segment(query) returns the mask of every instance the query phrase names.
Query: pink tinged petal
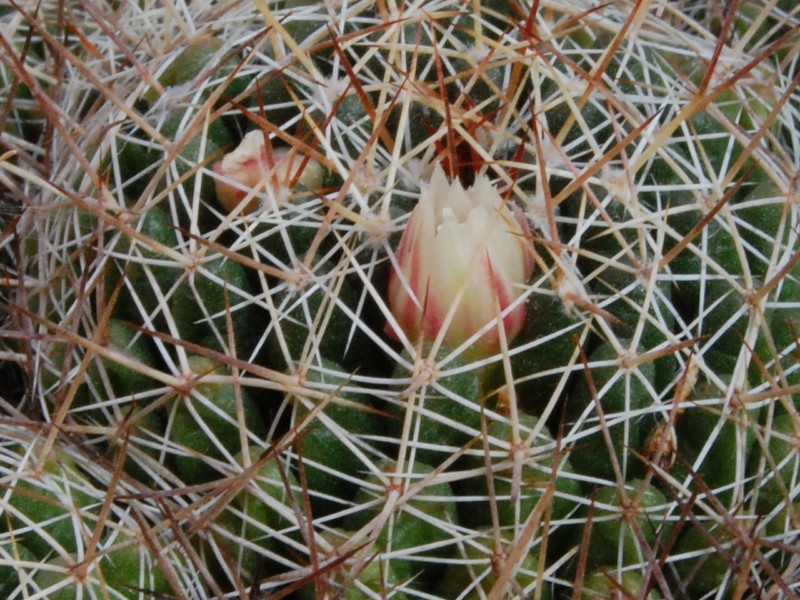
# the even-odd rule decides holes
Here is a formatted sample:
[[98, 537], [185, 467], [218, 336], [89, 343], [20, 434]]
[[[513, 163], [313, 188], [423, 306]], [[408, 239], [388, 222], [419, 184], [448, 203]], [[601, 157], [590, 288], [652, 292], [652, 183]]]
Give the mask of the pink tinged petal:
[[[492, 354], [500, 349], [500, 339], [497, 329], [497, 319], [513, 300], [512, 291], [509, 286], [509, 282], [505, 280], [496, 273], [491, 259], [487, 254], [482, 262], [483, 280], [484, 287], [487, 291], [485, 302], [486, 313], [482, 315], [481, 328], [492, 321], [492, 329], [481, 338], [481, 344]], [[505, 330], [508, 338], [509, 332], [505, 318], [501, 318], [501, 323]]]
[[[217, 197], [221, 205], [229, 212], [235, 209], [236, 207], [246, 195], [246, 192], [230, 183], [220, 178], [215, 178], [215, 188]], [[233, 178], [229, 174], [224, 171], [221, 162], [216, 162], [213, 167], [213, 171], [219, 175], [228, 178]]]
[[488, 324], [492, 323], [491, 327], [474, 345], [474, 350], [483, 355], [494, 353], [500, 344], [495, 321], [499, 314], [498, 299], [496, 284], [492, 277], [491, 262], [486, 252], [475, 264], [471, 282], [470, 295], [466, 305], [469, 310], [468, 317], [464, 324], [469, 323], [470, 331], [463, 332], [470, 336], [482, 329]]
[[[505, 312], [508, 307], [519, 297], [520, 292], [511, 286], [512, 282], [502, 279], [498, 275], [493, 267], [493, 263], [490, 262], [489, 266], [497, 295], [498, 304], [501, 311]], [[521, 330], [525, 319], [525, 305], [521, 304], [508, 313], [507, 311], [503, 319], [503, 325], [507, 340], [510, 343]]]
[[[421, 201], [412, 212], [412, 213], [395, 256], [401, 273], [393, 269], [390, 275], [388, 295], [389, 308], [403, 331], [413, 342], [417, 340], [422, 329], [423, 309], [427, 293], [430, 266], [429, 249], [434, 229], [430, 208]], [[395, 338], [398, 332], [391, 331]]]
[[[489, 282], [485, 261], [485, 222], [481, 223], [480, 219], [469, 219], [467, 223], [459, 223], [452, 211], [445, 211], [444, 220], [436, 235], [436, 270], [432, 274], [429, 289], [428, 313], [425, 317], [426, 332], [429, 337], [435, 336], [443, 325], [447, 327], [445, 338], [449, 345], [458, 345], [473, 335], [495, 316], [494, 293]], [[450, 321], [446, 322], [446, 316], [456, 302], [458, 303]]]
[[266, 163], [262, 157], [248, 159], [248, 160], [242, 163], [240, 170], [233, 176], [241, 183], [250, 188], [255, 188], [263, 179], [267, 171]]
[[[218, 199], [224, 208], [230, 212], [248, 195], [247, 188], [253, 189], [262, 179], [265, 172], [265, 150], [263, 133], [259, 131], [250, 131], [243, 139], [237, 148], [223, 157], [222, 161], [216, 163], [213, 168], [214, 172], [222, 176], [214, 180]], [[258, 202], [253, 200], [243, 209], [244, 213], [250, 212], [258, 206]]]
[[532, 238], [532, 236], [528, 221], [522, 209], [517, 204], [511, 204], [511, 211], [516, 222], [520, 229], [518, 233], [522, 246], [524, 258], [524, 262], [525, 282], [529, 279], [533, 272], [535, 265], [529, 242]]
[[487, 252], [491, 258], [494, 270], [495, 276], [511, 287], [515, 283], [524, 284], [527, 279], [527, 272], [524, 257], [524, 249], [520, 244], [517, 239], [512, 236], [505, 236], [499, 227], [487, 246]]
[[489, 355], [494, 354], [501, 350], [500, 336], [497, 327], [497, 317], [502, 317], [500, 322], [505, 334], [506, 341], [509, 345], [520, 331], [524, 323], [525, 307], [521, 305], [503, 316], [502, 314], [516, 299], [520, 294], [512, 287], [510, 282], [502, 278], [497, 272], [491, 259], [487, 254], [481, 262], [483, 275], [482, 276], [484, 287], [488, 292], [484, 299], [486, 311], [480, 316], [480, 322], [476, 322], [473, 333], [482, 328], [489, 322], [493, 322], [491, 329], [480, 338], [474, 345], [474, 353], [482, 355]]
[[[525, 238], [517, 236], [503, 227], [503, 234], [495, 236], [502, 239], [502, 245], [493, 245], [490, 249], [492, 276], [500, 308], [504, 311], [520, 297], [524, 291], [524, 286], [532, 273], [533, 262], [527, 250]], [[521, 304], [503, 317], [504, 326], [507, 338], [509, 342], [520, 332], [525, 320], [525, 305]]]
[[428, 285], [428, 297], [423, 323], [423, 327], [427, 337], [435, 338], [443, 325], [447, 325], [449, 331], [458, 327], [455, 321], [459, 318], [463, 304], [459, 305], [452, 324], [444, 323], [448, 312], [456, 301], [460, 290], [466, 287], [470, 271], [469, 259], [464, 250], [471, 248], [471, 241], [464, 238], [464, 229], [451, 209], [447, 208], [443, 211], [441, 224], [437, 228], [431, 249], [431, 270]]
[[[403, 332], [413, 340], [418, 336], [419, 324], [421, 317], [421, 310], [417, 305], [408, 288], [412, 285], [406, 272], [407, 270], [402, 268], [400, 275], [396, 270], [392, 270], [389, 281], [388, 299], [389, 309]], [[399, 334], [387, 321], [387, 331], [393, 339], [399, 339]], [[411, 292], [416, 295], [417, 291], [412, 288]]]
[[421, 331], [427, 339], [432, 340], [437, 339], [440, 332], [445, 323], [450, 306], [442, 303], [442, 298], [433, 294], [429, 293], [426, 297], [422, 316]]
[[525, 234], [525, 230], [516, 220], [512, 218], [509, 211], [502, 209], [501, 215], [506, 217], [497, 224], [495, 233], [489, 243], [489, 250], [496, 273], [499, 277], [516, 287], [515, 300], [522, 292], [522, 287], [532, 274], [534, 263], [528, 248], [528, 238]]
[[[509, 231], [508, 224], [502, 217], [508, 214], [502, 204], [493, 209], [483, 206], [475, 209], [468, 222], [477, 241], [476, 248], [483, 253], [475, 262], [476, 266], [471, 279], [470, 298], [465, 307], [472, 310], [469, 316], [472, 328], [470, 335], [492, 322], [522, 294], [521, 286], [525, 283], [529, 275], [525, 266], [525, 257], [524, 239]], [[502, 322], [509, 343], [518, 333], [524, 320], [524, 305], [503, 317]], [[496, 325], [476, 343], [476, 350], [485, 355], [500, 351], [500, 340]]]
[[[407, 302], [407, 294], [401, 279], [393, 268], [389, 277], [387, 298], [389, 309], [401, 330], [406, 329], [406, 319], [400, 318], [403, 312], [403, 308]], [[392, 340], [400, 340], [400, 334], [391, 320], [387, 320], [384, 331]]]
[[[522, 210], [514, 204], [505, 202], [486, 176], [478, 176], [470, 192], [475, 204], [490, 212], [494, 221], [493, 228], [487, 244], [491, 245], [490, 254], [495, 260], [495, 265], [500, 264], [503, 269], [504, 276], [524, 283], [531, 276], [534, 266], [533, 258], [527, 248], [527, 241], [531, 236], [529, 226]], [[516, 244], [511, 240], [516, 237]], [[501, 255], [503, 260], [497, 260]]]

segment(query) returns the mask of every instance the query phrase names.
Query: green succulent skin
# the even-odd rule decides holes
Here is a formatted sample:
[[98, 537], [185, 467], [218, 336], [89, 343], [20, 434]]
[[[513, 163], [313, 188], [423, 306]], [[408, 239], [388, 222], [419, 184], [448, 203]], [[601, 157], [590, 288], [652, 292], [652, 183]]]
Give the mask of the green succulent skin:
[[[529, 374], [515, 385], [515, 389], [518, 405], [530, 415], [542, 414], [563, 380], [569, 377], [569, 371], [565, 372], [576, 352], [576, 345], [572, 335], [579, 329], [580, 319], [564, 310], [561, 300], [553, 293], [535, 295], [529, 301], [526, 309], [531, 318], [527, 319], [524, 328], [519, 337], [522, 340], [539, 342], [532, 347], [515, 355], [511, 360], [513, 373]], [[536, 315], [548, 314], [548, 319], [537, 318]], [[497, 381], [498, 387], [504, 385], [505, 381]], [[501, 371], [496, 376], [501, 377]]]
[[[357, 331], [352, 331], [352, 323], [342, 308], [341, 303], [352, 310], [358, 303], [358, 295], [348, 279], [340, 279], [331, 261], [319, 261], [308, 274], [307, 267], [301, 267], [297, 272], [302, 280], [299, 285], [287, 281], [275, 286], [270, 302], [276, 307], [276, 317], [266, 327], [268, 358], [271, 364], [283, 370], [293, 370], [319, 356], [332, 360], [336, 360], [354, 368], [367, 361], [364, 350], [370, 347]], [[307, 228], [291, 227], [287, 235], [291, 237], [309, 235]], [[326, 318], [326, 328], [322, 333], [314, 330], [322, 316]], [[326, 286], [335, 286], [339, 289], [336, 299], [329, 293]], [[352, 332], [354, 338], [343, 348], [342, 340], [349, 340]]]
[[[456, 424], [479, 431], [481, 418], [476, 406], [462, 399], [479, 399], [484, 382], [480, 372], [474, 370], [438, 378], [435, 387], [431, 386], [425, 389], [425, 393], [414, 394], [410, 399], [392, 403], [385, 408], [392, 420], [391, 425], [396, 438], [400, 439], [408, 417], [408, 411], [413, 411], [412, 421], [415, 428], [419, 424], [416, 442], [415, 458], [426, 464], [437, 465], [451, 456], [454, 449], [462, 448], [473, 442], [474, 436], [453, 426]], [[396, 378], [414, 376], [399, 364], [394, 371]], [[456, 368], [462, 363], [457, 360], [450, 366]], [[487, 408], [493, 404], [494, 399], [486, 401]], [[431, 446], [441, 445], [447, 448], [440, 450]], [[423, 410], [435, 415], [424, 414]]]
[[[315, 514], [321, 516], [346, 506], [347, 502], [355, 493], [358, 486], [340, 477], [338, 473], [355, 474], [366, 468], [358, 454], [318, 417], [309, 421], [298, 437], [296, 444], [298, 453], [303, 459], [303, 476], [310, 492]], [[381, 418], [367, 396], [337, 389], [347, 385], [348, 381], [340, 376], [332, 374], [343, 372], [341, 367], [332, 361], [323, 360], [321, 369], [310, 369], [306, 375], [307, 385], [324, 384], [330, 391], [329, 401], [323, 410], [324, 415], [349, 434], [358, 435], [379, 435], [381, 431]], [[309, 416], [310, 410], [305, 404], [298, 402], [296, 406], [295, 423], [302, 424]], [[340, 499], [339, 503], [323, 499], [319, 495]]]
[[245, 299], [252, 294], [252, 288], [245, 268], [239, 263], [221, 255], [210, 254], [197, 265], [193, 274], [184, 276], [171, 296], [168, 305], [178, 335], [181, 339], [194, 340], [214, 350], [227, 351], [231, 338], [237, 356], [247, 357], [252, 350], [255, 339], [251, 334], [253, 328], [264, 322], [263, 318], [256, 314]]
[[673, 529], [673, 521], [668, 512], [669, 504], [665, 495], [651, 482], [633, 479], [625, 483], [625, 497], [619, 487], [606, 487], [599, 489], [593, 498], [593, 505], [587, 509], [587, 527], [591, 527], [591, 539], [588, 556], [589, 562], [596, 566], [620, 564], [624, 567], [646, 563], [650, 551], [657, 557], [661, 551], [661, 547], [670, 541]]
[[78, 583], [69, 569], [78, 562], [73, 555], [69, 561], [62, 558], [51, 559], [45, 563], [33, 579], [40, 590], [54, 588], [46, 597], [58, 600], [72, 600], [82, 594], [86, 597], [90, 594], [107, 594], [112, 598], [123, 598], [127, 600], [137, 600], [140, 596], [140, 590], [153, 595], [168, 593], [170, 588], [167, 578], [158, 563], [148, 560], [147, 550], [142, 550], [135, 545], [127, 544], [111, 550], [96, 561], [86, 583]]
[[[176, 249], [179, 242], [176, 228], [171, 217], [165, 209], [159, 206], [153, 206], [140, 216], [134, 228], [144, 237], [142, 242], [136, 241], [131, 237], [122, 235], [113, 248], [118, 257], [113, 259], [106, 267], [105, 290], [109, 299], [118, 294], [112, 310], [115, 317], [134, 323], [144, 322], [143, 315], [159, 326], [163, 321], [163, 312], [162, 299], [167, 297], [181, 275], [181, 266], [170, 264], [169, 258], [160, 252], [160, 248]], [[144, 260], [128, 260], [130, 256], [140, 257]]]
[[[179, 207], [180, 222], [185, 227], [189, 226], [193, 218], [191, 206], [194, 202], [195, 186], [199, 184], [198, 191], [199, 197], [210, 203], [214, 196], [213, 181], [209, 175], [199, 175], [201, 167], [210, 168], [214, 161], [222, 157], [224, 151], [232, 147], [233, 137], [222, 118], [207, 122], [195, 120], [197, 116], [193, 111], [176, 107], [165, 115], [158, 115], [150, 126], [158, 132], [158, 140], [154, 140], [137, 126], [129, 126], [128, 138], [120, 141], [118, 166], [120, 175], [126, 183], [123, 188], [125, 199], [132, 205], [149, 196], [148, 191], [158, 194], [172, 193], [180, 199], [174, 204]], [[209, 226], [213, 221], [209, 215], [203, 226]], [[170, 164], [174, 169], [165, 169], [164, 164]]]
[[[229, 575], [223, 574], [232, 570], [236, 579], [251, 586], [259, 577], [274, 570], [274, 562], [271, 557], [288, 551], [285, 543], [288, 538], [299, 538], [292, 508], [302, 501], [302, 492], [293, 474], [275, 455], [251, 445], [248, 450], [236, 453], [235, 460], [242, 470], [238, 475], [245, 483], [225, 509], [214, 519], [214, 527], [203, 537], [199, 548], [219, 572], [219, 577], [224, 580]], [[245, 462], [245, 451], [249, 456], [249, 460]], [[239, 481], [232, 485], [241, 485]]]
[[[655, 366], [651, 361], [640, 364], [635, 371], [627, 372], [622, 370], [619, 353], [610, 343], [606, 342], [596, 348], [588, 358], [589, 364], [602, 361], [612, 361], [611, 366], [594, 366], [588, 374], [581, 374], [575, 383], [568, 400], [567, 411], [568, 418], [575, 421], [594, 402], [595, 394], [605, 389], [600, 402], [604, 417], [607, 421], [624, 412], [642, 410], [653, 404], [647, 386], [653, 386], [655, 379]], [[570, 462], [577, 472], [594, 477], [613, 480], [615, 473], [603, 431], [599, 430], [578, 441], [570, 455]], [[627, 467], [629, 476], [637, 476], [643, 472], [643, 465], [629, 450], [640, 451], [643, 443], [645, 419], [641, 416], [635, 416], [622, 422], [606, 425], [617, 461], [624, 468], [624, 457], [630, 457]], [[592, 378], [592, 387], [587, 380], [587, 376]], [[597, 421], [592, 421], [591, 426], [597, 426]], [[625, 347], [625, 340], [621, 340], [621, 345]], [[592, 414], [597, 414], [597, 407]]]
[[[732, 404], [728, 414], [722, 414], [725, 409], [720, 390], [706, 382], [699, 382], [686, 402], [697, 402], [698, 406], [689, 414], [679, 415], [676, 425], [679, 459], [673, 467], [672, 474], [679, 478], [690, 477], [690, 481], [712, 491], [721, 502], [730, 503], [736, 496], [735, 485], [750, 457], [755, 440], [754, 429], [761, 411]], [[702, 400], [717, 399], [713, 405], [704, 405]], [[727, 377], [720, 373], [723, 380]], [[698, 464], [702, 452], [703, 458]]]
[[[348, 600], [358, 600], [365, 598], [366, 590], [378, 597], [387, 597], [397, 600], [404, 600], [408, 597], [400, 588], [400, 583], [395, 575], [391, 564], [375, 556], [363, 564], [357, 566], [355, 557], [351, 561], [347, 561], [329, 571], [324, 572], [315, 577], [314, 581], [299, 588], [296, 593], [297, 600], [310, 600], [318, 598], [320, 594], [328, 594]], [[320, 532], [319, 537], [330, 545], [332, 552], [326, 552], [319, 550], [325, 558], [332, 561], [340, 557], [339, 546], [352, 537], [354, 532], [337, 528]]]
[[[736, 584], [737, 576], [730, 577], [730, 562], [735, 552], [730, 533], [718, 524], [705, 523], [695, 525], [683, 534], [672, 553], [676, 556], [684, 556], [685, 558], [676, 563], [680, 582], [675, 588], [686, 590], [691, 597], [700, 597], [710, 592], [723, 589], [730, 591]], [[710, 539], [721, 545], [717, 547]]]
[[[795, 472], [797, 460], [797, 447], [800, 437], [797, 422], [792, 414], [778, 414], [772, 419], [770, 427], [764, 430], [765, 434], [769, 436], [767, 446], [768, 455], [775, 466], [775, 471], [771, 466], [767, 472], [767, 480], [761, 482], [758, 491], [758, 504], [761, 512], [767, 514], [780, 506], [784, 506], [788, 504], [785, 491], [793, 489], [795, 482]], [[753, 476], [763, 472], [759, 465], [760, 454], [753, 453], [750, 458], [749, 473]]]
[[[507, 467], [501, 470], [492, 469], [492, 487], [495, 499], [489, 497], [488, 474], [471, 478], [463, 483], [460, 489], [464, 495], [486, 498], [475, 502], [462, 502], [460, 513], [462, 523], [486, 527], [492, 525], [493, 504], [500, 527], [510, 527], [526, 523], [530, 515], [544, 499], [553, 478], [554, 467], [557, 463], [554, 496], [547, 501], [551, 520], [559, 521], [566, 518], [577, 507], [568, 497], [580, 497], [582, 493], [580, 485], [572, 476], [573, 471], [568, 458], [555, 456], [557, 445], [546, 427], [542, 427], [535, 416], [520, 413], [518, 432], [522, 442], [528, 448], [515, 458], [522, 462], [518, 481], [515, 485], [514, 452], [509, 448], [507, 456], [493, 459], [494, 463], [508, 463]], [[513, 427], [510, 422], [494, 421], [487, 428], [488, 439], [511, 443], [513, 438]], [[483, 457], [471, 456], [468, 467], [477, 469], [485, 466]], [[538, 429], [539, 433], [534, 439], [531, 446], [528, 441], [529, 435]]]
[[[238, 421], [240, 405], [243, 418], [251, 435], [260, 436], [266, 435], [266, 426], [256, 406], [246, 392], [237, 390], [233, 383], [200, 382], [187, 394], [176, 394], [167, 410], [168, 416], [167, 432], [182, 451], [174, 456], [175, 468], [186, 483], [199, 483], [209, 481], [219, 477], [220, 473], [207, 462], [206, 457], [219, 460], [223, 458], [223, 450], [234, 454], [241, 449]], [[196, 355], [189, 357], [190, 372], [196, 377], [226, 373], [226, 369], [220, 364], [203, 356]]]
[[[5, 597], [12, 597], [12, 593], [20, 583], [20, 576], [24, 574], [24, 569], [15, 567], [15, 565], [10, 562], [0, 567], [0, 593]], [[21, 543], [17, 542], [13, 542], [4, 548], [4, 557], [20, 561], [31, 562], [38, 562], [37, 557], [25, 546]]]
[[[260, 537], [265, 545], [269, 545], [274, 542], [258, 525], [262, 525], [277, 531], [291, 526], [291, 520], [281, 514], [262, 497], [274, 499], [275, 503], [283, 507], [290, 507], [293, 500], [298, 500], [294, 495], [298, 493], [299, 487], [293, 474], [285, 467], [279, 463], [278, 458], [274, 457], [263, 461], [263, 465], [257, 470], [257, 476], [252, 479], [251, 484], [234, 498], [234, 505], [240, 508], [246, 516], [245, 524], [248, 538], [254, 540]], [[237, 460], [242, 463], [242, 454], [237, 454]]]
[[[111, 353], [111, 357], [95, 357], [87, 364], [81, 385], [76, 392], [72, 405], [76, 420], [91, 420], [100, 410], [91, 408], [94, 403], [93, 399], [99, 397], [109, 400], [129, 398], [133, 399], [158, 385], [138, 367], [154, 367], [155, 361], [144, 335], [137, 333], [134, 323], [111, 317], [104, 324], [104, 330], [97, 342]], [[56, 396], [67, 387], [62, 379], [62, 374], [68, 374], [78, 365], [73, 363], [73, 355], [66, 355], [72, 344], [59, 342], [52, 345], [49, 357], [51, 364], [43, 381], [47, 389], [55, 390]], [[103, 418], [95, 416], [101, 423]]]
[[[238, 62], [235, 56], [230, 57], [225, 62], [224, 43], [219, 37], [209, 35], [201, 35], [189, 43], [161, 73], [157, 82], [164, 88], [171, 88], [191, 83], [194, 79], [203, 74], [215, 79], [221, 79], [230, 75], [236, 67]], [[244, 90], [246, 83], [244, 78], [236, 77], [231, 84], [223, 91], [221, 100], [232, 99]], [[151, 106], [159, 100], [159, 92], [154, 88], [150, 88], [145, 94], [143, 99]]]
[[91, 486], [78, 469], [73, 459], [67, 454], [56, 449], [43, 462], [41, 473], [21, 477], [14, 483], [8, 503], [15, 512], [9, 516], [12, 530], [28, 528], [28, 521], [34, 524], [27, 532], [18, 534], [17, 538], [29, 552], [41, 560], [51, 555], [54, 543], [66, 553], [74, 553], [85, 543], [84, 516], [78, 514], [95, 506], [96, 500], [89, 492]]
[[650, 590], [646, 595], [642, 596], [646, 589], [644, 577], [639, 572], [630, 570], [621, 572], [611, 567], [599, 567], [588, 574], [582, 584], [580, 600], [596, 600], [613, 598], [636, 597], [643, 597], [647, 600], [660, 600], [663, 596], [656, 590]]
[[[399, 582], [414, 579], [421, 585], [429, 584], [440, 576], [444, 559], [452, 555], [453, 548], [448, 542], [450, 537], [442, 527], [457, 520], [456, 505], [451, 485], [444, 483], [436, 483], [421, 489], [420, 499], [412, 498], [408, 500], [407, 508], [397, 513], [392, 520], [384, 525], [377, 537], [376, 549], [398, 555], [388, 560], [389, 564]], [[367, 478], [366, 485], [359, 490], [354, 500], [355, 504], [365, 504], [386, 498], [394, 491], [394, 487], [385, 488], [376, 474]], [[363, 526], [379, 514], [381, 507], [380, 502], [372, 508], [355, 513], [346, 520], [347, 527], [354, 530]], [[415, 477], [408, 479], [411, 485], [417, 477], [429, 475], [432, 470], [430, 466], [416, 461], [410, 470]], [[443, 545], [436, 549], [403, 557], [403, 551], [412, 551], [416, 548], [438, 543]], [[380, 464], [383, 474], [391, 474], [396, 468], [396, 462], [383, 460]], [[381, 487], [384, 496], [378, 495], [369, 488], [376, 485]]]

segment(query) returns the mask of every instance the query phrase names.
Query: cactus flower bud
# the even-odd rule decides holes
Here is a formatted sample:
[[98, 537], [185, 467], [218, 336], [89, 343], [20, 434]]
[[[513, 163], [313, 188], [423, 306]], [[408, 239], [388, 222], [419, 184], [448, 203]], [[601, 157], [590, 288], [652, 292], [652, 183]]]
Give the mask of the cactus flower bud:
[[[518, 334], [524, 323], [525, 308], [523, 303], [511, 310], [506, 310], [520, 295], [533, 270], [533, 260], [527, 248], [529, 229], [520, 211], [507, 205], [485, 175], [478, 175], [473, 186], [466, 191], [458, 181], [449, 184], [441, 168], [437, 166], [427, 187], [423, 188], [419, 201], [413, 211], [396, 253], [398, 267], [390, 275], [388, 295], [389, 307], [400, 328], [413, 342], [422, 337], [433, 341], [445, 326], [444, 342], [451, 347], [461, 344], [502, 314], [502, 324], [508, 341]], [[474, 356], [488, 356], [500, 350], [500, 338], [497, 327], [493, 327], [473, 344], [470, 353]], [[387, 325], [388, 334], [398, 337], [392, 325]], [[452, 317], [447, 315], [457, 302]]]
[[[222, 160], [214, 164], [213, 169], [218, 176], [215, 180], [216, 191], [219, 202], [226, 210], [231, 211], [248, 196], [252, 189], [270, 185], [287, 188], [295, 181], [312, 190], [317, 189], [321, 186], [323, 175], [322, 165], [317, 161], [283, 149], [275, 149], [271, 154], [267, 152], [263, 131], [255, 130], [246, 134], [239, 146], [234, 150], [224, 156]], [[242, 213], [250, 213], [258, 207], [258, 200], [254, 198], [243, 208]], [[281, 189], [274, 189], [277, 198], [282, 194]]]

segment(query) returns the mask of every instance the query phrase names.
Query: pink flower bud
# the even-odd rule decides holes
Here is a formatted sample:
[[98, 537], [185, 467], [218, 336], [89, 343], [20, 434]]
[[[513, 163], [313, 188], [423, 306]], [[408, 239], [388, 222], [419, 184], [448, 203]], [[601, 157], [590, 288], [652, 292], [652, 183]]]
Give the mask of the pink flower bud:
[[[423, 188], [419, 201], [413, 211], [396, 253], [399, 272], [394, 269], [390, 276], [388, 295], [389, 307], [400, 328], [414, 343], [422, 337], [433, 341], [445, 327], [444, 342], [451, 347], [461, 344], [502, 314], [502, 322], [508, 342], [517, 335], [524, 324], [525, 304], [506, 310], [520, 295], [533, 270], [533, 261], [528, 249], [529, 228], [522, 214], [505, 203], [486, 176], [478, 175], [473, 186], [465, 191], [459, 181], [449, 183], [438, 164], [429, 185]], [[496, 324], [475, 342], [470, 351], [475, 356], [489, 356], [501, 348]], [[392, 326], [387, 326], [390, 335], [397, 336]], [[455, 304], [452, 316], [447, 315]]]
[[[302, 155], [283, 149], [276, 149], [268, 154], [262, 130], [256, 130], [247, 133], [238, 147], [224, 156], [222, 160], [214, 164], [213, 169], [218, 176], [215, 180], [216, 191], [218, 199], [224, 208], [230, 212], [251, 193], [251, 189], [262, 190], [268, 185], [272, 187], [277, 198], [287, 193], [294, 179], [308, 189], [318, 189], [321, 185], [323, 174], [322, 166], [314, 159], [305, 160]], [[256, 209], [259, 203], [254, 197], [241, 211], [248, 214]]]

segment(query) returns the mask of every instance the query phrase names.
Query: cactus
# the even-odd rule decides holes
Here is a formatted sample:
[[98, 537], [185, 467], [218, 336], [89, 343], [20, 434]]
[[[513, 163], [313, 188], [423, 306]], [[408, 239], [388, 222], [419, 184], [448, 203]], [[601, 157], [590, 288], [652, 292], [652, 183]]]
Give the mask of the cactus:
[[[48, 0], [0, 6], [0, 587], [7, 598], [297, 597], [302, 598], [749, 598], [798, 596], [800, 512], [800, 243], [798, 42], [800, 11], [789, 1], [608, 3], [444, 0], [424, 3], [307, 1], [58, 3]], [[434, 202], [435, 223], [421, 223], [421, 202]]]

